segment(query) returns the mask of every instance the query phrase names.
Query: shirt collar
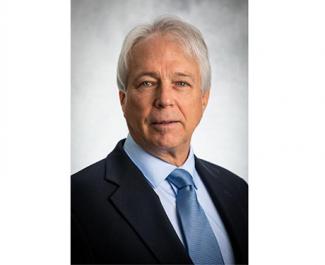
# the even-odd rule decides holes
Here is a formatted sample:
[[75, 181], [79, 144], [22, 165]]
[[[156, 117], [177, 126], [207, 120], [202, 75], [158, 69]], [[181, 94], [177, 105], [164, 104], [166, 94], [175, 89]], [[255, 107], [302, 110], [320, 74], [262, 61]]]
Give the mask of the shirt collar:
[[133, 162], [134, 162], [149, 182], [154, 189], [158, 187], [166, 178], [171, 172], [177, 168], [183, 169], [189, 172], [192, 176], [195, 187], [197, 187], [197, 177], [195, 173], [195, 166], [194, 153], [192, 147], [190, 147], [190, 152], [188, 158], [182, 166], [178, 167], [160, 159], [148, 153], [141, 148], [134, 140], [130, 134], [127, 137], [123, 147], [125, 151]]

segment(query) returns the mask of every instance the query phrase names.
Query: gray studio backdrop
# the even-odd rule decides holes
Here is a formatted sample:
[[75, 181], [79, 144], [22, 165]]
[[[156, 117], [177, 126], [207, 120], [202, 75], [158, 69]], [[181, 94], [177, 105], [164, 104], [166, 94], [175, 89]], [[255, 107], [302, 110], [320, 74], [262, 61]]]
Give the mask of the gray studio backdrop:
[[115, 146], [117, 141], [127, 136], [127, 129], [118, 100], [118, 91], [116, 83], [116, 66], [123, 39], [129, 30], [137, 24], [151, 21], [155, 17], [168, 14], [178, 16], [191, 23], [200, 29], [208, 45], [212, 70], [212, 83], [210, 100], [204, 116], [192, 139], [192, 144], [196, 155], [228, 169], [247, 180], [248, 149], [248, 99], [248, 31], [248, 9], [246, 0], [199, 0], [131, 0], [127, 1], [109, 0], [72, 0], [71, 4], [72, 20], [71, 32], [72, 36], [71, 52], [72, 56], [71, 126], [71, 147], [72, 163], [71, 168], [72, 174], [105, 157]]

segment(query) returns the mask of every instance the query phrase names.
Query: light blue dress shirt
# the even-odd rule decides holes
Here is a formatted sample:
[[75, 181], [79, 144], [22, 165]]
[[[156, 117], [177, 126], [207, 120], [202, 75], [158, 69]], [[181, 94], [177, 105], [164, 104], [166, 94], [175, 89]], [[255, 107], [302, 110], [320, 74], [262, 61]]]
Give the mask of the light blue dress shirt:
[[[166, 177], [177, 167], [162, 160], [144, 151], [133, 139], [129, 134], [123, 147], [128, 156], [141, 171], [157, 194], [168, 217], [182, 243], [184, 244], [179, 224], [177, 219], [176, 206], [176, 199], [177, 189], [166, 180]], [[192, 175], [194, 184], [196, 188], [196, 192], [198, 200], [206, 215], [219, 244], [220, 248], [225, 264], [234, 264], [234, 256], [230, 240], [220, 216], [213, 203], [202, 181], [195, 168], [195, 163], [193, 149], [190, 147], [190, 152], [188, 157], [184, 164], [180, 168], [188, 171]]]

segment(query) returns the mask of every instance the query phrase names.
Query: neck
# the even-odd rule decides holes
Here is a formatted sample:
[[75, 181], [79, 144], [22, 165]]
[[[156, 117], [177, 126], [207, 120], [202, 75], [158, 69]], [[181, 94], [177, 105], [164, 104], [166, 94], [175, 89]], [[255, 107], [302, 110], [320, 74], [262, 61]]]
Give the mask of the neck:
[[170, 164], [174, 165], [178, 167], [183, 165], [187, 159], [189, 155], [190, 151], [190, 143], [187, 143], [181, 146], [175, 147], [174, 148], [158, 147], [155, 145], [149, 145], [136, 140], [136, 139], [132, 137], [136, 144], [140, 146], [143, 150], [152, 155]]
[[176, 166], [179, 167], [183, 165], [187, 159], [189, 154], [190, 148], [188, 145], [186, 149], [185, 147], [184, 150], [163, 149], [149, 148], [147, 149], [142, 147], [143, 149], [152, 155], [168, 163]]

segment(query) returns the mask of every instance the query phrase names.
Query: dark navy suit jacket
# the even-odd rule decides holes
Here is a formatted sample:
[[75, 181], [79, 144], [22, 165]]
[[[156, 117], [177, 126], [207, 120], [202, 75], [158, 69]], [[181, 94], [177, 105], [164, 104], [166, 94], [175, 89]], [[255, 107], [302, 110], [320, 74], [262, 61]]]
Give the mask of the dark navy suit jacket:
[[[71, 263], [76, 264], [193, 264], [179, 239], [164, 210], [157, 195], [148, 183], [141, 172], [129, 158], [123, 149], [124, 140], [121, 140], [110, 154], [104, 159], [80, 171], [72, 176], [71, 185], [71, 206], [72, 210], [71, 233]], [[225, 169], [195, 157], [195, 167], [206, 187], [225, 225], [231, 241], [235, 256], [236, 264], [248, 264], [248, 188], [246, 182], [232, 173]]]

